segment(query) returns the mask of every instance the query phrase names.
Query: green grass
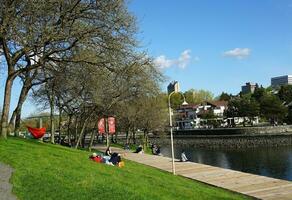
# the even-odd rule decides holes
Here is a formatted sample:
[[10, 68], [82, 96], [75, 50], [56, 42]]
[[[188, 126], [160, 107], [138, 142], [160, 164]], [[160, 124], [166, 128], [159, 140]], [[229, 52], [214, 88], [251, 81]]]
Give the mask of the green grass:
[[90, 153], [83, 151], [70, 149], [56, 145], [38, 143], [34, 141], [11, 138], [9, 140], [0, 140], [0, 162], [11, 165], [15, 170], [11, 181], [13, 185], [13, 192], [22, 200], [38, 200], [43, 199], [47, 200], [64, 199], [72, 200], [109, 199], [119, 199], [124, 200], [129, 199], [141, 199], [150, 200], [163, 199], [167, 200], [174, 199], [180, 199], [184, 200], [189, 199], [209, 199], [213, 200], [228, 199], [247, 199], [246, 197], [190, 180], [178, 176], [174, 176], [169, 173], [129, 161], [125, 161], [126, 167], [120, 168], [92, 162], [88, 158]]

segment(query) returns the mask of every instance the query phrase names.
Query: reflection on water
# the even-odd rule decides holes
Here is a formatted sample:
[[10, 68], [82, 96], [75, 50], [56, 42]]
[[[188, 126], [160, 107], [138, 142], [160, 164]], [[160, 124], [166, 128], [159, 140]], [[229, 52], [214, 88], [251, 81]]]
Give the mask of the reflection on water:
[[[275, 178], [288, 180], [292, 181], [292, 146], [286, 147], [253, 148], [251, 149], [218, 149], [214, 150], [198, 148], [188, 147], [184, 148], [177, 146], [175, 149], [175, 157], [180, 159], [180, 153], [185, 150], [187, 157], [192, 161], [199, 163], [231, 169], [244, 172], [267, 176]], [[170, 147], [162, 147], [162, 154], [166, 156], [171, 156]]]

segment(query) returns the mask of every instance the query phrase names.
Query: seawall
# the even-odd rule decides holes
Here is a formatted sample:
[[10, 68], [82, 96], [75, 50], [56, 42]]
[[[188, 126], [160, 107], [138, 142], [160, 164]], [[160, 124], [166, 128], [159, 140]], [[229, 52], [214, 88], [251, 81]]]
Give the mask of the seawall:
[[174, 132], [175, 135], [267, 135], [271, 135], [287, 133], [291, 132], [292, 134], [292, 125], [289, 125], [285, 126], [275, 126], [255, 127], [250, 127], [230, 128], [224, 128], [208, 129], [204, 129], [184, 130], [179, 130]]
[[[174, 145], [193, 147], [197, 147], [210, 148], [212, 149], [217, 148], [242, 148], [265, 147], [289, 146], [292, 145], [292, 133], [288, 134], [281, 134], [271, 135], [273, 134], [265, 135], [233, 135], [225, 136], [227, 135], [221, 136], [189, 136], [191, 135], [186, 136], [182, 136], [174, 135]], [[161, 145], [170, 145], [170, 139], [169, 135], [164, 137], [151, 137], [149, 138], [151, 142]]]
[[[216, 148], [242, 148], [265, 147], [292, 146], [292, 126], [278, 126], [274, 127], [268, 126], [266, 127], [255, 127], [233, 128], [204, 129], [188, 130], [174, 131], [174, 145], [190, 147]], [[170, 145], [170, 136], [166, 134], [166, 135], [149, 136], [149, 142], [161, 145]], [[137, 137], [136, 142], [138, 144], [144, 143], [141, 138]], [[125, 137], [118, 137], [118, 140], [123, 143], [125, 143]]]
[[[188, 130], [174, 131], [174, 145], [185, 146], [199, 147], [210, 148], [244, 148], [263, 147], [267, 147], [288, 146], [292, 145], [292, 126], [277, 126], [275, 127], [269, 126], [265, 127], [253, 127], [231, 128], [205, 129]], [[170, 136], [165, 136], [163, 137], [151, 137], [150, 140], [151, 142], [159, 144], [164, 145], [170, 144]]]

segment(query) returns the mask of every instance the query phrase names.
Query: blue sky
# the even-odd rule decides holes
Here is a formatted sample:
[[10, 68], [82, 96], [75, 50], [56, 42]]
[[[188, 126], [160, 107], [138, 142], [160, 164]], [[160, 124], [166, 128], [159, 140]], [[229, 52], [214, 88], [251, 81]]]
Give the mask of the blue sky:
[[[210, 90], [216, 97], [223, 91], [236, 94], [240, 91], [240, 87], [247, 82], [256, 82], [265, 86], [269, 86], [271, 77], [281, 75], [292, 74], [292, 0], [194, 0], [130, 0], [129, 5], [129, 10], [137, 16], [139, 31], [138, 38], [141, 42], [142, 48], [148, 49], [148, 53], [153, 57], [163, 72], [169, 79], [169, 81], [176, 80], [180, 82], [181, 90], [184, 91], [192, 88]], [[17, 79], [13, 87], [12, 104], [12, 110], [16, 104], [19, 93], [19, 82]], [[2, 106], [4, 88], [4, 73], [0, 70], [0, 102]], [[27, 101], [24, 106], [24, 115], [26, 116], [35, 111], [35, 107]], [[167, 83], [163, 87], [164, 91]]]
[[286, 74], [292, 74], [292, 0], [282, 0], [223, 0], [219, 1], [209, 0], [171, 0], [131, 0], [129, 7], [137, 17], [140, 30], [138, 37], [143, 45], [156, 60], [170, 80], [179, 80], [182, 92], [191, 88], [209, 90], [217, 96], [223, 91], [235, 94], [239, 92], [241, 86], [250, 81], [269, 86], [271, 77]]

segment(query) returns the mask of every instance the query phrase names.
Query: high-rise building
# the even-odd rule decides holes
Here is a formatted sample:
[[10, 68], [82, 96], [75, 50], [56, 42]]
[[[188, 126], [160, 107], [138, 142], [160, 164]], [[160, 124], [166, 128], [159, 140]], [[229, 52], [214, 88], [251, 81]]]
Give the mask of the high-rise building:
[[287, 75], [283, 76], [275, 77], [271, 78], [271, 85], [273, 88], [278, 87], [285, 85], [292, 85], [292, 75]]
[[250, 82], [247, 82], [249, 83], [245, 83], [247, 84], [241, 87], [241, 91], [243, 94], [254, 93], [255, 90], [258, 86], [258, 84], [254, 84]]
[[169, 94], [174, 91], [176, 92], [180, 92], [178, 91], [180, 90], [178, 81], [173, 81], [167, 86], [168, 94]]

